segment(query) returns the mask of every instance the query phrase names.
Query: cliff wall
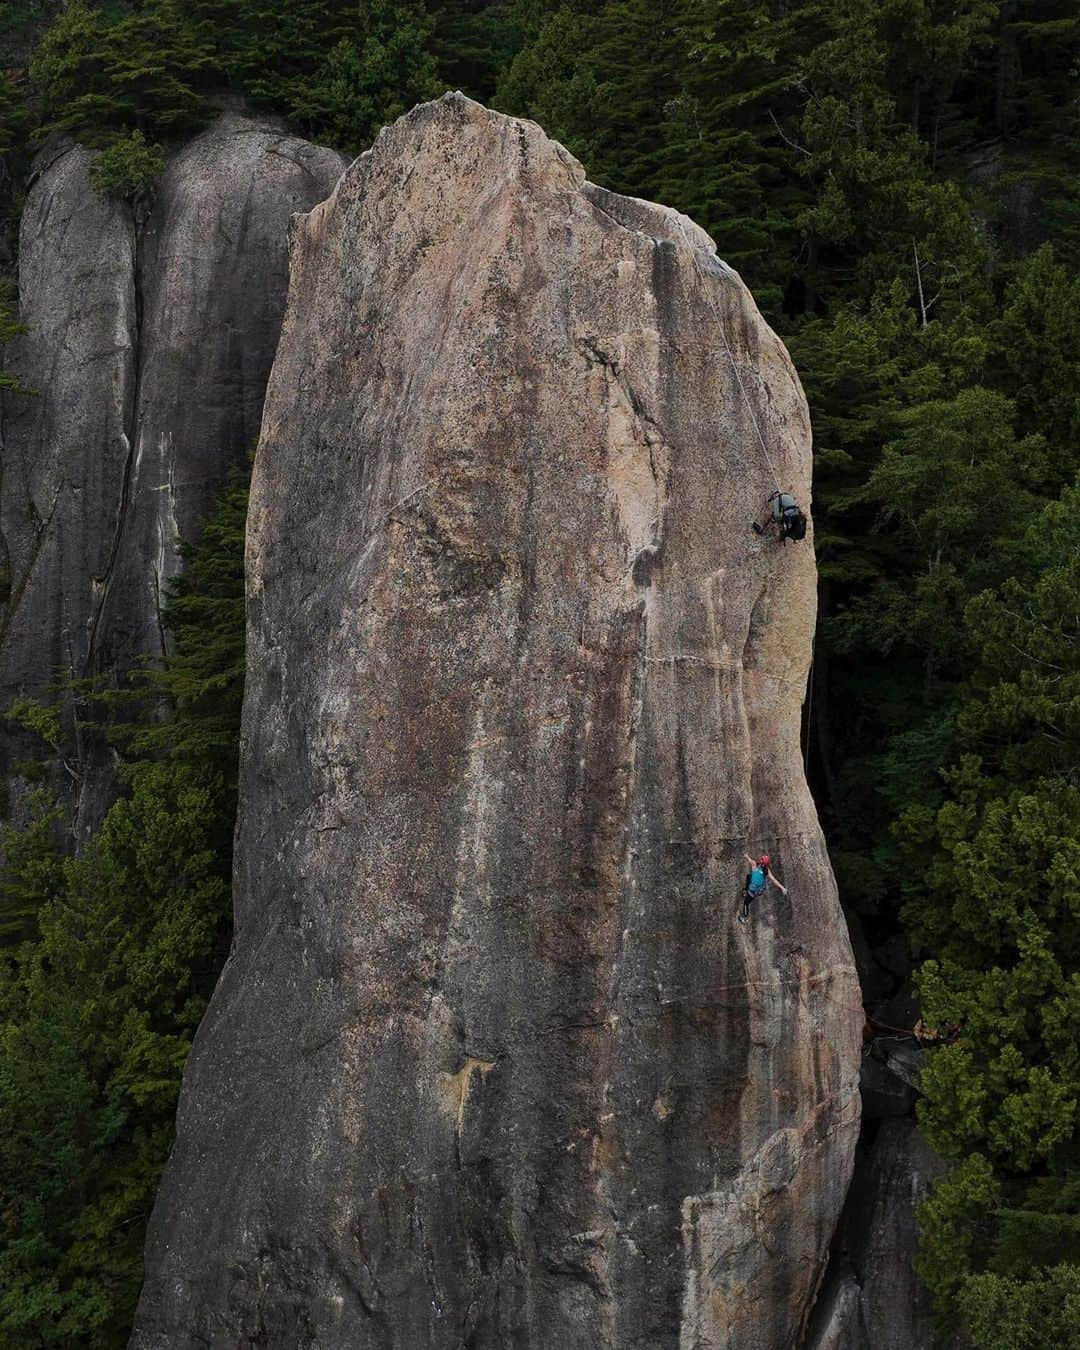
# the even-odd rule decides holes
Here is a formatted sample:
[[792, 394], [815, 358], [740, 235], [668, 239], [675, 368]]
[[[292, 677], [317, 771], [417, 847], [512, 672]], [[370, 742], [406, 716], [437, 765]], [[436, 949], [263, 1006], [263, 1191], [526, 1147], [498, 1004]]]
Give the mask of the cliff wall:
[[[20, 318], [28, 331], [5, 350], [4, 366], [31, 394], [3, 394], [0, 562], [5, 583], [0, 628], [0, 709], [20, 694], [43, 698], [55, 676], [120, 675], [142, 656], [159, 654], [165, 641], [157, 620], [164, 587], [178, 569], [177, 536], [190, 537], [230, 466], [243, 464], [254, 447], [286, 297], [288, 217], [327, 196], [345, 165], [341, 156], [244, 117], [228, 115], [169, 160], [147, 220], [137, 222], [129, 205], [100, 198], [88, 181], [92, 153], [76, 145], [60, 146], [43, 157], [32, 180], [22, 220], [19, 261]], [[77, 835], [86, 835], [108, 804], [113, 784], [99, 747], [85, 742], [74, 750], [80, 776], [70, 802]], [[0, 743], [0, 773], [12, 778], [14, 761], [31, 750], [7, 729]], [[79, 743], [79, 729], [68, 708], [67, 733]]]
[[[388, 130], [293, 231], [289, 304], [265, 405], [249, 523], [249, 674], [244, 717], [234, 947], [188, 1065], [173, 1155], [155, 1207], [134, 1347], [212, 1346], [645, 1348], [786, 1347], [800, 1340], [849, 1179], [858, 1127], [860, 999], [851, 950], [801, 760], [798, 732], [816, 614], [813, 548], [757, 538], [748, 526], [776, 481], [810, 501], [810, 434], [806, 405], [787, 353], [702, 231], [669, 209], [604, 193], [537, 126], [492, 113], [458, 95], [419, 107]], [[770, 893], [743, 926], [735, 919], [747, 848], [768, 851], [790, 894]]]

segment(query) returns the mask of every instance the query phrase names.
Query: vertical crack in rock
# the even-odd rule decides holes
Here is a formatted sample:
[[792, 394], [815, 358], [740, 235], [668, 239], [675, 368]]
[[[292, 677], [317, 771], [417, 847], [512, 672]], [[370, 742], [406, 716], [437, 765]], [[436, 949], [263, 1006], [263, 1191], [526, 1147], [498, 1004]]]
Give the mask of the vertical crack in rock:
[[[90, 151], [71, 145], [41, 160], [28, 193], [20, 239], [20, 317], [28, 330], [4, 350], [5, 365], [35, 396], [4, 393], [0, 528], [7, 550], [10, 584], [0, 628], [0, 708], [19, 693], [45, 697], [56, 672], [121, 676], [142, 657], [163, 651], [160, 610], [163, 589], [178, 570], [177, 534], [190, 538], [230, 466], [243, 464], [256, 438], [263, 395], [277, 339], [287, 283], [287, 224], [292, 211], [308, 208], [332, 187], [345, 164], [339, 155], [228, 114], [168, 161], [154, 208], [138, 233], [129, 207], [100, 197], [89, 184]], [[77, 824], [94, 827], [114, 791], [109, 756], [98, 746], [89, 753], [73, 809]], [[0, 740], [0, 773], [34, 750], [7, 728]]]
[[[803, 770], [798, 734], [816, 610], [813, 551], [755, 538], [748, 526], [773, 484], [723, 343], [760, 378], [745, 381], [785, 485], [810, 500], [807, 408], [787, 354], [704, 233], [672, 211], [593, 188], [574, 159], [536, 128], [451, 94], [398, 120], [293, 230], [289, 303], [264, 409], [248, 525], [249, 643], [237, 842], [235, 946], [196, 1041], [180, 1101], [177, 1142], [153, 1212], [135, 1348], [267, 1342], [360, 1350], [518, 1346], [567, 1350], [782, 1350], [800, 1337], [849, 1177], [858, 1124], [859, 992], [845, 926]], [[746, 849], [768, 849], [791, 894], [761, 900], [749, 926], [734, 923]]]
[[[137, 453], [137, 444], [134, 421], [139, 399], [142, 371], [140, 335], [143, 321], [142, 289], [139, 283], [141, 261], [138, 232], [133, 230], [130, 238], [131, 250], [132, 305], [128, 318], [130, 337], [127, 354], [129, 363], [126, 382], [130, 388], [120, 411], [122, 428], [123, 465], [119, 485], [119, 493], [113, 517], [111, 540], [102, 570], [91, 578], [91, 591], [85, 650], [78, 673], [81, 678], [90, 675], [95, 669], [98, 633], [126, 526], [130, 506], [132, 477]], [[82, 803], [76, 801], [76, 816]]]
[[871, 1122], [860, 1143], [850, 1190], [833, 1243], [831, 1258], [822, 1293], [814, 1309], [805, 1344], [809, 1350], [860, 1350], [864, 1346], [893, 1350], [935, 1344], [931, 1296], [913, 1269], [911, 1255], [918, 1242], [916, 1214], [934, 1182], [946, 1171], [946, 1164], [932, 1152], [909, 1115]]
[[[43, 697], [57, 674], [83, 675], [95, 589], [108, 566], [114, 509], [127, 461], [135, 345], [134, 233], [130, 210], [96, 195], [89, 184], [90, 151], [70, 145], [42, 160], [30, 186], [22, 218], [19, 256], [20, 318], [27, 330], [4, 350], [4, 364], [32, 396], [3, 392], [3, 474], [0, 483], [0, 520], [12, 579], [0, 633], [0, 706], [6, 707], [17, 693]], [[9, 777], [16, 761], [40, 753], [33, 739], [6, 727], [0, 739], [0, 772]]]

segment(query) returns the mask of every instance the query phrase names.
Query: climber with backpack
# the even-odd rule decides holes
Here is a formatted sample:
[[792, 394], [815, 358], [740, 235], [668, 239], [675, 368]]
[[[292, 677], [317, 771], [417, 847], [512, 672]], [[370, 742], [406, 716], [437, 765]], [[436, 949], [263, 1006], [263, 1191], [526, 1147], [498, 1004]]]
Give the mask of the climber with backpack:
[[763, 535], [775, 525], [777, 529], [780, 541], [785, 543], [788, 538], [797, 541], [805, 539], [807, 524], [806, 517], [791, 494], [776, 490], [768, 498], [769, 510], [764, 523], [752, 522], [752, 528], [756, 534]]
[[767, 853], [763, 853], [756, 862], [749, 854], [744, 855], [751, 869], [746, 878], [742, 895], [742, 909], [737, 917], [740, 924], [748, 921], [750, 904], [766, 892], [767, 882], [771, 882], [786, 896], [788, 892], [786, 887], [773, 875], [770, 869], [771, 858]]

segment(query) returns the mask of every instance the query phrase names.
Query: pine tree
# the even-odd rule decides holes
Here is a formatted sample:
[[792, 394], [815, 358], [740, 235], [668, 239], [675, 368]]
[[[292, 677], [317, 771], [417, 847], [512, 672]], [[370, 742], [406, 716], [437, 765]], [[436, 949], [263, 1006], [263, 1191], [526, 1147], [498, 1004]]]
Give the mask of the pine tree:
[[[181, 549], [186, 563], [162, 613], [174, 647], [160, 667], [147, 671], [121, 705], [142, 717], [117, 732], [126, 749], [128, 788], [82, 856], [62, 862], [52, 843], [52, 814], [43, 802], [26, 830], [5, 829], [0, 877], [0, 937], [6, 942], [0, 980], [0, 1347], [62, 1346], [119, 1347], [125, 1343], [141, 1279], [141, 1254], [146, 1220], [169, 1147], [182, 1068], [227, 945], [237, 748], [244, 667], [243, 552], [246, 485], [239, 477], [228, 484], [195, 543]], [[25, 716], [50, 738], [62, 734], [47, 709], [26, 709]]]
[[437, 0], [426, 7], [434, 25], [428, 46], [437, 64], [439, 82], [447, 88], [463, 90], [481, 101], [490, 101], [495, 92], [500, 74], [510, 63], [524, 39], [524, 31], [511, 0]]
[[31, 80], [39, 100], [43, 121], [42, 132], [74, 133], [89, 144], [106, 145], [117, 130], [137, 129], [155, 135], [190, 131], [204, 125], [212, 111], [205, 92], [215, 75], [213, 40], [208, 28], [186, 15], [175, 0], [159, 0], [135, 12], [95, 7], [83, 0], [72, 0], [49, 28], [36, 51], [31, 68]]
[[[909, 804], [896, 831], [910, 861], [905, 917], [918, 941], [933, 954], [919, 972], [925, 1018], [934, 1025], [958, 1025], [962, 1039], [935, 1052], [925, 1069], [920, 1119], [930, 1140], [946, 1157], [969, 1160], [941, 1184], [923, 1214], [928, 1239], [921, 1269], [951, 1322], [964, 1318], [982, 1346], [1004, 1343], [977, 1310], [981, 1299], [999, 1306], [1006, 1289], [1029, 1311], [1039, 1293], [1068, 1272], [1044, 1273], [1043, 1265], [1080, 1255], [1080, 1188], [1072, 1180], [1080, 1171], [1080, 851], [1080, 790], [1075, 781], [1080, 742], [1080, 488], [1070, 488], [1030, 526], [1018, 574], [969, 602], [965, 623], [974, 666], [956, 719], [960, 754], [945, 777], [947, 796], [942, 805]], [[985, 1184], [973, 1191], [967, 1182], [978, 1158]], [[1050, 1318], [1039, 1318], [1032, 1333], [1047, 1336]], [[956, 1236], [966, 1227], [978, 1240]]]

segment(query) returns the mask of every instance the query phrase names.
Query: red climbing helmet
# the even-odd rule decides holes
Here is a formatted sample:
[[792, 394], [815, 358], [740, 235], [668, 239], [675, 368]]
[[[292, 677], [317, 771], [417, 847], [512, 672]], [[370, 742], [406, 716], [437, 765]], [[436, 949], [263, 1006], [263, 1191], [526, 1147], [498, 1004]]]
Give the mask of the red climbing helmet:
[[764, 853], [760, 856], [759, 865], [766, 868], [770, 866], [771, 861], [770, 854]]

